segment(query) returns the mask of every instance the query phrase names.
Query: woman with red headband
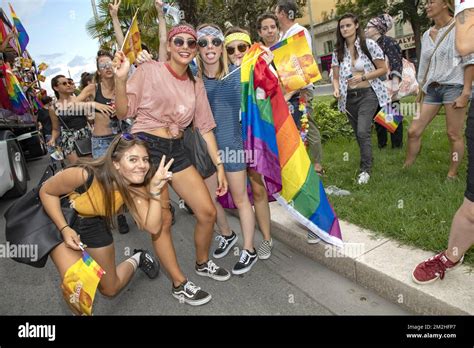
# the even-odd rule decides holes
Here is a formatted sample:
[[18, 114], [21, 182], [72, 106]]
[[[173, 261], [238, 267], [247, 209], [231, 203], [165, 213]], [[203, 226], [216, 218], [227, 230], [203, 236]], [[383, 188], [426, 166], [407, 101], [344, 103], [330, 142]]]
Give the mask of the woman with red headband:
[[[206, 276], [219, 281], [224, 281], [230, 278], [230, 273], [209, 259], [209, 252], [216, 216], [216, 210], [203, 180], [188, 158], [183, 141], [183, 130], [193, 122], [194, 127], [199, 129], [208, 146], [209, 154], [217, 169], [218, 186], [216, 194], [220, 196], [227, 192], [227, 183], [223, 167], [218, 155], [216, 140], [212, 130], [216, 127], [202, 80], [194, 77], [189, 65], [197, 52], [197, 35], [194, 29], [185, 23], [172, 28], [168, 35], [167, 49], [171, 59], [165, 63], [152, 61], [139, 66], [127, 83], [127, 78], [130, 64], [122, 52], [116, 54], [116, 111], [118, 119], [136, 115], [136, 121], [131, 131], [146, 138], [150, 147], [151, 157], [156, 164], [164, 156], [175, 159], [170, 169], [173, 173], [172, 187], [194, 211], [197, 222], [195, 228], [196, 262], [195, 271], [198, 275]], [[172, 293], [174, 297], [192, 305], [201, 305], [210, 301], [211, 296], [186, 278], [179, 267], [171, 235], [171, 216], [168, 205], [163, 212], [163, 228], [158, 238], [152, 238], [154, 249], [162, 264], [170, 276], [173, 283]], [[169, 190], [165, 187], [161, 194], [166, 202], [169, 198]]]

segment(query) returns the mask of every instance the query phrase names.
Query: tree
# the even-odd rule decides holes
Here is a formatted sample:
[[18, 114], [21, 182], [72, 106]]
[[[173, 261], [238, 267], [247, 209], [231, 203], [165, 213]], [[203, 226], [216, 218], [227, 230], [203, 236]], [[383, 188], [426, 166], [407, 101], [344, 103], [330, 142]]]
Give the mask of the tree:
[[[228, 25], [240, 26], [249, 29], [254, 40], [258, 38], [256, 27], [256, 23], [257, 17], [267, 11], [271, 11], [277, 4], [279, 0], [256, 0], [252, 1], [232, 0], [177, 0], [176, 2], [180, 7], [182, 18], [187, 22], [195, 26], [202, 23], [213, 23], [218, 25], [225, 31]], [[157, 14], [154, 5], [154, 0], [122, 0], [119, 16], [123, 31], [126, 32], [136, 11], [139, 7], [138, 20], [143, 42], [146, 43], [152, 52], [156, 52], [159, 46], [158, 29], [156, 21]], [[112, 23], [109, 13], [108, 6], [111, 0], [97, 0], [98, 14], [98, 21], [93, 17], [88, 22], [86, 28], [90, 36], [95, 39], [101, 38], [103, 43], [103, 47], [110, 49], [114, 46], [115, 40]], [[307, 0], [296, 0], [296, 2], [301, 8], [306, 5]]]
[[386, 1], [360, 0], [338, 0], [336, 5], [338, 17], [347, 12], [357, 14], [360, 18], [364, 26], [371, 18], [384, 13], [388, 13], [394, 17], [398, 22], [403, 23], [408, 22], [411, 24], [414, 34], [417, 60], [419, 61], [421, 49], [421, 36], [423, 31], [428, 29], [430, 22], [426, 15], [425, 7], [425, 0], [407, 0], [397, 1], [397, 0], [385, 2]]

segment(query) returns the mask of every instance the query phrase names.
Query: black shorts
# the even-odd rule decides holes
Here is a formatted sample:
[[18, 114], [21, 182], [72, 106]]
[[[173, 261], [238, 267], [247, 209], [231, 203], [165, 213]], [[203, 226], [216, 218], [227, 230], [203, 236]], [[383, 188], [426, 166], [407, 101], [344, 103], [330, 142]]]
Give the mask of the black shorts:
[[78, 216], [72, 227], [80, 236], [81, 242], [91, 248], [99, 248], [108, 246], [113, 243], [113, 237], [111, 232], [107, 227], [105, 219], [101, 217], [84, 218]]
[[472, 202], [474, 202], [474, 102], [471, 102], [470, 110], [469, 111], [467, 121], [467, 125], [465, 133], [467, 141], [468, 157], [467, 187], [465, 193], [465, 197]]
[[174, 157], [174, 161], [170, 169], [171, 172], [176, 173], [181, 171], [193, 165], [192, 164], [184, 144], [184, 138], [176, 139], [169, 139], [160, 137], [146, 133], [138, 133], [140, 136], [146, 138], [150, 153], [151, 159], [154, 165], [159, 166], [161, 160], [164, 154], [167, 161]]

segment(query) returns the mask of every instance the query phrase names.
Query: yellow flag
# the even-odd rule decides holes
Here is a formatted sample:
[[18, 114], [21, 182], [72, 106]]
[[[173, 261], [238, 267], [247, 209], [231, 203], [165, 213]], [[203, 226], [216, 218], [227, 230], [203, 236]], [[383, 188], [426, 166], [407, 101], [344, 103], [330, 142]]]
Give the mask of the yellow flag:
[[134, 63], [138, 55], [142, 50], [141, 45], [141, 38], [139, 29], [138, 25], [137, 16], [138, 10], [134, 17], [133, 21], [127, 34], [124, 42], [122, 51], [123, 51], [130, 61], [130, 65]]
[[38, 66], [38, 70], [40, 71], [44, 71], [44, 70], [48, 69], [49, 66], [45, 63], [44, 62], [42, 63]]

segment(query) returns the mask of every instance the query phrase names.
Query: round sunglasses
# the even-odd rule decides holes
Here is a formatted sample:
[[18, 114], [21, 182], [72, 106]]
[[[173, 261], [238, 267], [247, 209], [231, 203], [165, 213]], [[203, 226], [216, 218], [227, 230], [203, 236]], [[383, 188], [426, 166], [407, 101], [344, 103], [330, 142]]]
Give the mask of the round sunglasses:
[[[248, 50], [249, 46], [246, 44], [239, 44], [237, 47], [238, 51], [242, 53], [244, 53]], [[228, 55], [233, 55], [235, 52], [236, 48], [234, 47], [228, 47], [226, 48]]]
[[218, 38], [213, 38], [210, 43], [209, 40], [205, 39], [206, 38], [202, 38], [198, 40], [198, 45], [202, 48], [208, 47], [211, 42], [214, 47], [219, 47], [221, 46], [223, 42], [222, 40]]
[[194, 39], [189, 39], [185, 41], [184, 39], [179, 37], [175, 37], [172, 41], [175, 46], [178, 47], [183, 47], [185, 42], [187, 43], [187, 47], [190, 49], [196, 49], [197, 45], [197, 41]]

